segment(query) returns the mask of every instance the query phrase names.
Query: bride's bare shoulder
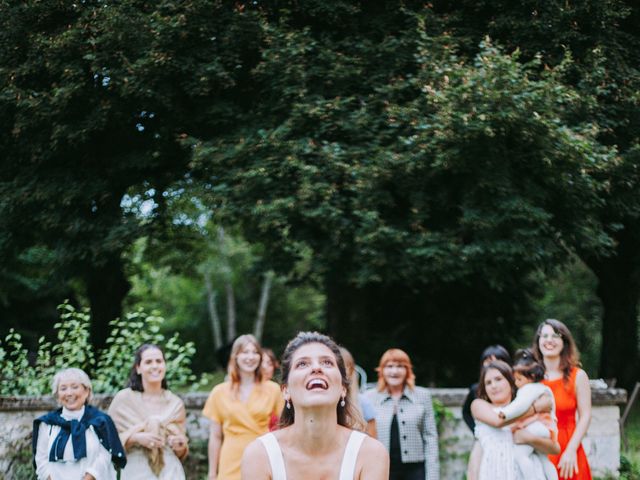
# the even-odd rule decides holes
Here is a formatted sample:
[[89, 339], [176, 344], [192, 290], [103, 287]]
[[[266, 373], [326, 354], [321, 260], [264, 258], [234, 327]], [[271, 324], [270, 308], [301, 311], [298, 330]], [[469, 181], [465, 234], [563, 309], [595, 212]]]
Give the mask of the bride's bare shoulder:
[[371, 437], [367, 436], [363, 442], [359, 453], [357, 462], [360, 466], [359, 470], [360, 472], [359, 478], [363, 480], [387, 480], [389, 477], [389, 456], [387, 451], [381, 442]]
[[249, 444], [245, 449], [242, 457], [241, 470], [241, 478], [244, 480], [271, 480], [271, 468], [266, 450], [262, 442], [258, 438]]

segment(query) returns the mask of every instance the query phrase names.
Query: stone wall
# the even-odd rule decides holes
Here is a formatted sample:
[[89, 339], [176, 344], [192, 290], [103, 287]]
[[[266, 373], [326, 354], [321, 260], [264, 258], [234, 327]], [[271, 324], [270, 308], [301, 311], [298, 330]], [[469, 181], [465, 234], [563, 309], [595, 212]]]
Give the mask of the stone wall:
[[[619, 467], [620, 451], [620, 437], [619, 426], [620, 406], [626, 402], [626, 391], [619, 389], [593, 390], [593, 412], [592, 421], [584, 445], [595, 477], [616, 473]], [[34, 418], [57, 407], [52, 397], [0, 397], [0, 480], [12, 478], [12, 465], [18, 452], [30, 447], [32, 423]], [[466, 467], [466, 460], [473, 441], [472, 435], [462, 420], [461, 408], [467, 393], [467, 389], [431, 389], [434, 398], [439, 400], [449, 411], [447, 419], [443, 422], [440, 443], [442, 462], [442, 479], [462, 480]], [[201, 416], [200, 412], [207, 397], [207, 393], [190, 393], [183, 396], [188, 412], [188, 430], [191, 438], [206, 439], [208, 434], [208, 421]], [[106, 409], [112, 397], [102, 395], [95, 398], [93, 403], [100, 408]]]

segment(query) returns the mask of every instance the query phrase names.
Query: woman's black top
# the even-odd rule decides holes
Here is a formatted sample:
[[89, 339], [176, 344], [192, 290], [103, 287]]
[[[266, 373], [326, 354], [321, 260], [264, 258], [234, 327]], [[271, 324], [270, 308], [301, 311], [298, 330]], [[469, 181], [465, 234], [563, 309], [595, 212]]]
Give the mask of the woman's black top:
[[470, 386], [469, 392], [464, 403], [462, 410], [463, 419], [473, 434], [475, 429], [475, 421], [472, 415], [471, 410], [471, 404], [477, 397], [477, 392], [478, 382]]
[[390, 449], [389, 453], [390, 457], [390, 462], [393, 464], [398, 464], [402, 463], [402, 459], [400, 441], [399, 427], [397, 419], [397, 415], [394, 414], [392, 418], [390, 436]]

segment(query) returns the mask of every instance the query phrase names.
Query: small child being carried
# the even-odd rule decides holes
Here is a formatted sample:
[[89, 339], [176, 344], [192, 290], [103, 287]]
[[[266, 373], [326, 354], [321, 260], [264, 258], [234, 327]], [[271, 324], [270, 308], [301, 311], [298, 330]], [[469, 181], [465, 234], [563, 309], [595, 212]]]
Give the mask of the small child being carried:
[[[500, 417], [507, 420], [523, 415], [527, 410], [533, 406], [534, 401], [542, 395], [548, 395], [553, 403], [551, 413], [537, 413], [522, 419], [512, 424], [512, 430], [523, 428], [537, 437], [557, 439], [557, 422], [555, 412], [555, 404], [553, 394], [550, 388], [540, 382], [544, 377], [544, 367], [536, 361], [530, 349], [521, 349], [515, 353], [514, 372], [515, 382], [518, 388], [516, 398], [508, 405], [497, 410]], [[524, 478], [530, 478], [531, 473], [537, 470], [532, 456], [536, 455], [540, 461], [546, 480], [558, 480], [557, 470], [545, 454], [537, 451], [531, 446], [526, 444], [519, 444], [514, 446], [516, 462]]]

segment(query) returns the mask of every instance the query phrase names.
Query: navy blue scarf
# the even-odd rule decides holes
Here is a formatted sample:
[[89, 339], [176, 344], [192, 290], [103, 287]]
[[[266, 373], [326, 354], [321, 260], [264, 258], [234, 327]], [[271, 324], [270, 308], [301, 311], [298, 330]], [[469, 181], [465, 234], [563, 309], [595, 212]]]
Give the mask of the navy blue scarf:
[[120, 441], [117, 430], [111, 418], [106, 414], [94, 407], [86, 404], [84, 414], [80, 420], [67, 420], [62, 417], [62, 408], [48, 413], [34, 420], [32, 447], [33, 453], [35, 458], [40, 423], [59, 426], [60, 431], [53, 444], [49, 454], [49, 461], [54, 462], [62, 460], [67, 442], [71, 438], [75, 460], [87, 457], [86, 446], [86, 430], [92, 425], [100, 442], [111, 454], [113, 463], [116, 469], [124, 468], [126, 461], [125, 452]]

